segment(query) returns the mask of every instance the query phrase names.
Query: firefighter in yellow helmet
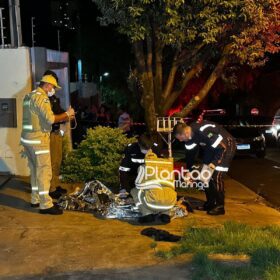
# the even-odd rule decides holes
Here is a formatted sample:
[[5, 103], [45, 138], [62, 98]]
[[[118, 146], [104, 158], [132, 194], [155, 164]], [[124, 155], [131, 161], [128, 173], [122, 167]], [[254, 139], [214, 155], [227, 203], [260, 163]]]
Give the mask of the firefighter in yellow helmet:
[[26, 95], [23, 101], [23, 118], [21, 140], [21, 144], [24, 146], [27, 157], [31, 175], [31, 185], [32, 189], [31, 198], [31, 207], [40, 207], [40, 213], [58, 215], [63, 213], [63, 211], [53, 204], [51, 197], [49, 196], [50, 182], [52, 177], [52, 173], [50, 153], [50, 133], [53, 123], [71, 120], [75, 114], [74, 110], [70, 107], [66, 112], [58, 115], [54, 115], [49, 101], [48, 94], [52, 93], [61, 88], [57, 83], [56, 79], [51, 74], [43, 76], [37, 89]]

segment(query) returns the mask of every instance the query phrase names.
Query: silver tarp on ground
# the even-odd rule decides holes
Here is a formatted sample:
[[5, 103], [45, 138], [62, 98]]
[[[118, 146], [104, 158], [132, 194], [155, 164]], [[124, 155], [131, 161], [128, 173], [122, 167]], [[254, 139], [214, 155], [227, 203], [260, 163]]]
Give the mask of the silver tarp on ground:
[[[78, 211], [87, 212], [91, 212], [102, 218], [115, 219], [135, 219], [141, 216], [139, 210], [135, 205], [132, 198], [129, 198], [125, 200], [121, 199], [108, 188], [98, 180], [94, 180], [85, 184], [84, 188], [62, 197], [58, 202], [59, 206], [66, 210]], [[172, 218], [182, 217], [187, 215], [187, 211], [179, 206], [174, 206], [171, 210], [171, 214]]]

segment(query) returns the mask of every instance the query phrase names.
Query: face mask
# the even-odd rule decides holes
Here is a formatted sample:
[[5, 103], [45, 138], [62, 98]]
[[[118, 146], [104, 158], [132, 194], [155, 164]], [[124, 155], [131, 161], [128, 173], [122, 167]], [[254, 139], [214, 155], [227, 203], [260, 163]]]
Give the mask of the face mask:
[[51, 91], [48, 91], [48, 96], [50, 97], [54, 95], [55, 93], [55, 89], [53, 87]]

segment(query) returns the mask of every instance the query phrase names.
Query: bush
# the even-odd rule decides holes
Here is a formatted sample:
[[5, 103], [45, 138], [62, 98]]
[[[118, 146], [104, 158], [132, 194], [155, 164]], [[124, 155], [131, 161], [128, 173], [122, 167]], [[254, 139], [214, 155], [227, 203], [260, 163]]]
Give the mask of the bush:
[[80, 143], [77, 149], [69, 153], [63, 162], [61, 171], [64, 182], [83, 182], [94, 179], [98, 179], [110, 188], [115, 188], [119, 185], [118, 170], [124, 149], [128, 144], [136, 141], [136, 138], [127, 138], [122, 132], [122, 130], [99, 126], [93, 129], [88, 129], [85, 140]]

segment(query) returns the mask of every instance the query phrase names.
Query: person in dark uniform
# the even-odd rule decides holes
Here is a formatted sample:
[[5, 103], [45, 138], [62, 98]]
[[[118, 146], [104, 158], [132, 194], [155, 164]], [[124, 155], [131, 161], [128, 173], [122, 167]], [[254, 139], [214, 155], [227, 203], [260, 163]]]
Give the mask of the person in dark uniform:
[[179, 123], [174, 127], [173, 132], [175, 136], [180, 142], [184, 142], [186, 150], [187, 169], [191, 170], [198, 150], [202, 150], [202, 162], [211, 170], [212, 176], [209, 182], [208, 188], [205, 188], [206, 200], [202, 210], [206, 210], [209, 215], [220, 215], [225, 214], [224, 205], [224, 182], [223, 178], [225, 173], [229, 170], [230, 164], [234, 156], [236, 149], [236, 143], [234, 138], [222, 127], [215, 123], [207, 121], [203, 121], [200, 123], [193, 123], [190, 125], [183, 123]]
[[[56, 123], [52, 125], [52, 130], [50, 136], [50, 148], [52, 168], [52, 177], [49, 195], [54, 199], [58, 199], [61, 195], [66, 193], [66, 190], [59, 186], [60, 182], [59, 177], [60, 173], [60, 169], [62, 161], [63, 139], [63, 131], [60, 130], [60, 125], [63, 123]], [[60, 100], [55, 94], [54, 91], [52, 95], [51, 93], [48, 94], [51, 105], [51, 108], [54, 114], [61, 114], [66, 111], [61, 107]], [[58, 83], [58, 78], [55, 72], [51, 71], [52, 70], [47, 70], [44, 75], [49, 75], [53, 76]]]
[[127, 196], [127, 192], [130, 193], [131, 189], [135, 188], [135, 180], [137, 176], [138, 169], [140, 165], [144, 164], [144, 160], [145, 156], [150, 149], [158, 156], [160, 155], [157, 143], [153, 143], [148, 134], [143, 134], [138, 138], [138, 142], [132, 143], [127, 146], [124, 152], [124, 156], [122, 160], [119, 168], [120, 186], [120, 197], [124, 198]]

